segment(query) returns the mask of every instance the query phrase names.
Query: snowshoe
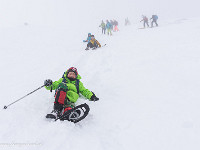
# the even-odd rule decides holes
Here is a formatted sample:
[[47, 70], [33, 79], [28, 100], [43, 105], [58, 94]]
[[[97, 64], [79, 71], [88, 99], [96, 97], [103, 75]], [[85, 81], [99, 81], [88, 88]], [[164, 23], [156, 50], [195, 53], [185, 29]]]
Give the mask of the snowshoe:
[[90, 110], [89, 106], [85, 103], [80, 105], [79, 105], [75, 107], [70, 110], [66, 111], [64, 114], [54, 120], [57, 121], [58, 119], [62, 121], [66, 120], [69, 121], [76, 123], [84, 119], [88, 114]]
[[85, 50], [89, 50], [88, 46]]

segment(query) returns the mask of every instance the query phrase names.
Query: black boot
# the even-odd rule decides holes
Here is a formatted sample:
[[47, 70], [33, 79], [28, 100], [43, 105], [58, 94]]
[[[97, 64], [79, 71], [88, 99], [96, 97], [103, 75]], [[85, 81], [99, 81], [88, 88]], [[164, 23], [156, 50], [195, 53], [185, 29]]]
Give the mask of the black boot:
[[60, 104], [56, 102], [55, 104], [54, 102], [54, 109], [51, 113], [46, 115], [46, 118], [54, 119], [58, 119], [56, 118], [60, 117], [61, 113], [63, 109], [63, 104]]
[[51, 119], [56, 119], [61, 116], [61, 112], [56, 110], [53, 110], [51, 113], [46, 115], [46, 118]]

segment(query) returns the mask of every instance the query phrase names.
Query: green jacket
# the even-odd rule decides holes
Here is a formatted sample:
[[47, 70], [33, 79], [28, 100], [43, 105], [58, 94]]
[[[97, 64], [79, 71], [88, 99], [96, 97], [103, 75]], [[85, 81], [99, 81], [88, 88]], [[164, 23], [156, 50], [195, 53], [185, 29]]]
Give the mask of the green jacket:
[[106, 28], [106, 24], [104, 22], [102, 23], [101, 24], [99, 27], [104, 28]]
[[[66, 94], [68, 99], [72, 102], [75, 103], [79, 97], [79, 94], [77, 93], [77, 89], [75, 85], [76, 84], [76, 80], [74, 81], [69, 80], [67, 77], [66, 73], [67, 71], [64, 74], [64, 76], [66, 80], [67, 90]], [[79, 82], [79, 91], [82, 95], [88, 99], [91, 99], [91, 97], [93, 94], [93, 93], [84, 87], [82, 82], [80, 81]], [[52, 85], [47, 87], [47, 86], [44, 87], [48, 90], [51, 90], [51, 86], [53, 91], [54, 90], [56, 90], [62, 82], [63, 80], [63, 78], [60, 78], [59, 80], [52, 83]], [[77, 77], [78, 80], [82, 79], [81, 78], [81, 77], [79, 74]]]

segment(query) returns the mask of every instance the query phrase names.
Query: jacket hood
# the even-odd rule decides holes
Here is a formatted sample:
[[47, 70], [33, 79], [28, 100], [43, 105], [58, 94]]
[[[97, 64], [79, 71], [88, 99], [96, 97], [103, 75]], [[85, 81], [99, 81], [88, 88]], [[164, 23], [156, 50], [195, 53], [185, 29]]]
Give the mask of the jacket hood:
[[[80, 80], [81, 78], [82, 77], [78, 74], [76, 78], [76, 79]], [[64, 77], [67, 78], [67, 70], [64, 74]]]

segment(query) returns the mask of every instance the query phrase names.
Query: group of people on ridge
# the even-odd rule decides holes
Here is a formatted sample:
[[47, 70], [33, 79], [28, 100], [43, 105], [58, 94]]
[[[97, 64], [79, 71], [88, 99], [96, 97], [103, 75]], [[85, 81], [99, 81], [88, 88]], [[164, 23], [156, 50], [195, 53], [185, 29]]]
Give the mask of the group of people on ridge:
[[[112, 35], [112, 31], [117, 32], [115, 31], [119, 31], [118, 26], [118, 22], [115, 20], [110, 20], [109, 22], [107, 19], [105, 24], [103, 20], [102, 21], [99, 27], [103, 28], [102, 29], [102, 34], [106, 34], [106, 30], [107, 30], [107, 34], [111, 36]], [[93, 51], [95, 49], [97, 48], [102, 46], [101, 45], [98, 41], [98, 40], [95, 39], [94, 35], [93, 35], [90, 33], [88, 33], [88, 36], [86, 40], [83, 40], [83, 42], [87, 42], [87, 46], [85, 50], [89, 50], [91, 47]]]
[[[157, 15], [151, 15], [153, 16], [149, 19], [152, 20], [151, 22], [151, 26], [152, 28], [154, 23], [155, 23], [157, 27], [159, 25], [157, 24], [158, 16]], [[144, 21], [143, 22], [143, 23], [144, 29], [146, 24], [149, 28], [148, 19], [146, 16], [142, 15], [142, 20], [140, 22]]]
[[119, 31], [118, 26], [118, 21], [114, 20], [113, 20], [108, 21], [107, 19], [105, 24], [103, 20], [102, 21], [99, 27], [103, 28], [102, 29], [102, 34], [105, 34], [107, 29], [107, 34], [110, 35], [112, 35], [112, 31], [117, 32], [115, 31]]

